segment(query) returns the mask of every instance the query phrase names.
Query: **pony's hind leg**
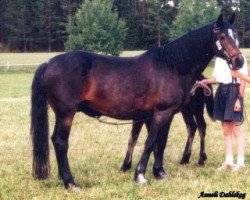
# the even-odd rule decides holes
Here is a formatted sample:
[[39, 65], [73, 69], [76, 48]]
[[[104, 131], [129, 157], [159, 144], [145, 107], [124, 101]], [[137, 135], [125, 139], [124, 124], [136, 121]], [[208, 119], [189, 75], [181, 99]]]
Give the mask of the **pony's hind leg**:
[[184, 108], [182, 111], [182, 115], [187, 128], [188, 135], [186, 144], [181, 161], [180, 162], [181, 164], [185, 164], [189, 163], [190, 158], [192, 149], [192, 146], [196, 130], [197, 130], [197, 126], [194, 119], [192, 112], [187, 108]]
[[129, 139], [128, 146], [125, 158], [121, 167], [120, 170], [124, 172], [129, 171], [127, 170], [131, 169], [132, 161], [133, 151], [135, 146], [138, 139], [138, 137], [142, 128], [143, 124], [142, 120], [141, 122], [135, 122], [132, 127], [131, 134]]
[[62, 116], [56, 115], [56, 121], [53, 135], [52, 136], [52, 140], [55, 150], [55, 152], [57, 160], [59, 176], [63, 181], [66, 188], [71, 189], [75, 189], [76, 187], [73, 177], [71, 173], [67, 155], [68, 149], [68, 141], [71, 127], [73, 119], [75, 113], [69, 113], [67, 114]]
[[198, 115], [194, 117], [196, 117], [196, 121], [198, 126], [198, 129], [200, 137], [200, 152], [198, 164], [202, 166], [203, 166], [205, 161], [207, 160], [207, 156], [205, 152], [205, 144], [206, 128], [206, 123], [203, 115], [201, 114]]

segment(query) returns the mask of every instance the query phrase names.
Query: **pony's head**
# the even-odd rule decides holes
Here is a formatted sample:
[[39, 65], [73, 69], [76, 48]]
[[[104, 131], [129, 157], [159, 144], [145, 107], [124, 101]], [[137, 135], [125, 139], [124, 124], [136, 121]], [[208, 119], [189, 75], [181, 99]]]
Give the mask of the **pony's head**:
[[232, 26], [235, 20], [235, 14], [232, 15], [229, 21], [223, 21], [223, 15], [221, 14], [218, 18], [216, 23], [215, 23], [213, 31], [214, 37], [214, 43], [215, 55], [222, 58], [226, 60], [231, 68], [231, 69], [236, 70], [241, 69], [244, 63], [244, 59], [240, 50], [239, 49], [239, 44], [238, 37], [236, 29]]

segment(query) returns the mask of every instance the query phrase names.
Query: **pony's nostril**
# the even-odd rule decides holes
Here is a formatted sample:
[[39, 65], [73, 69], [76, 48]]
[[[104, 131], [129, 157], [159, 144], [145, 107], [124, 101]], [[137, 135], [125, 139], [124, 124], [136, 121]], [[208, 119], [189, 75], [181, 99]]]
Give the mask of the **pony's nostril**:
[[244, 59], [236, 58], [235, 63], [237, 68], [239, 68], [239, 69], [243, 67], [244, 63]]

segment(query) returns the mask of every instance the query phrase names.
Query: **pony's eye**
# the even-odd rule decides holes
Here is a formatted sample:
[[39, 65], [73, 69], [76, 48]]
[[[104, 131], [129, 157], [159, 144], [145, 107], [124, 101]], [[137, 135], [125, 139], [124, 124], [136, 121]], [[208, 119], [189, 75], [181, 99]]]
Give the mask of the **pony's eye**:
[[227, 38], [226, 37], [223, 33], [220, 37], [220, 40], [223, 41]]

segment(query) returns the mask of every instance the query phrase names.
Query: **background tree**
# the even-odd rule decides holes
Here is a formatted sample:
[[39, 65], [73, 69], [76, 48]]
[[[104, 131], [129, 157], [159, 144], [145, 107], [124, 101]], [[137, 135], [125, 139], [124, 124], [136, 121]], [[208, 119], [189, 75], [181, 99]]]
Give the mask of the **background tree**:
[[220, 9], [218, 6], [217, 1], [215, 0], [199, 1], [201, 0], [183, 0], [181, 1], [180, 2], [180, 7], [178, 11], [178, 14], [173, 24], [170, 34], [171, 39], [173, 39], [182, 35], [198, 27], [214, 20], [218, 17]]
[[7, 39], [6, 34], [7, 36], [6, 28], [7, 24], [3, 22], [7, 21], [6, 20], [5, 16], [5, 12], [7, 8], [7, 0], [3, 0], [1, 1], [0, 2], [0, 49], [3, 49], [4, 47], [4, 43], [6, 43]]
[[[126, 33], [124, 43], [124, 49], [130, 50], [133, 49], [147, 49], [151, 47], [155, 47], [167, 42], [180, 35], [201, 25], [213, 20], [218, 16], [221, 9], [225, 16], [230, 16], [235, 9], [237, 16], [235, 25], [238, 30], [241, 44], [242, 47], [250, 47], [250, 0], [209, 0], [205, 1], [195, 0], [105, 0], [102, 4], [99, 0], [91, 0], [104, 6], [108, 1], [112, 8], [112, 12], [118, 13], [118, 19], [126, 22]], [[79, 8], [86, 0], [0, 0], [0, 45], [5, 47], [4, 50], [22, 51], [65, 51], [65, 43], [68, 39], [69, 25], [67, 31], [66, 24], [76, 25], [74, 16]], [[100, 33], [103, 28], [106, 30], [104, 26], [97, 26], [96, 28]], [[99, 10], [91, 15], [99, 17]], [[77, 30], [70, 29], [73, 32]], [[85, 29], [89, 28], [86, 25]], [[4, 49], [1, 46], [0, 50]], [[90, 26], [91, 30], [94, 28]]]
[[5, 14], [5, 19], [12, 23], [7, 23], [6, 22], [5, 27], [8, 31], [8, 45], [10, 49], [19, 49], [19, 47], [22, 51], [26, 52], [28, 47], [29, 37], [31, 31], [29, 18], [30, 13], [32, 13], [30, 9], [30, 5], [27, 0], [21, 1], [23, 0], [16, 0], [15, 2], [11, 1], [7, 4], [7, 11]]
[[143, 44], [147, 44], [148, 47], [156, 46], [160, 46], [169, 39], [168, 34], [170, 27], [171, 23], [168, 22], [171, 22], [174, 18], [174, 7], [169, 5], [169, 1], [167, 0], [148, 0], [146, 1], [142, 1], [146, 4], [144, 5], [145, 9], [145, 13], [142, 14], [146, 16], [144, 16], [141, 23], [143, 27], [143, 33], [142, 42]]
[[139, 20], [140, 13], [138, 8], [139, 2], [138, 0], [114, 0], [114, 9], [116, 9], [118, 13], [118, 17], [126, 21], [126, 29], [127, 27], [126, 34], [124, 44], [124, 48], [127, 49], [137, 49], [139, 45], [140, 37], [140, 25], [141, 27]]
[[33, 33], [35, 33], [35, 40], [33, 44], [33, 49], [41, 48], [41, 50], [52, 51], [60, 50], [64, 48], [64, 43], [66, 40], [67, 35], [66, 34], [66, 25], [68, 18], [68, 9], [68, 4], [67, 0], [40, 0], [35, 2], [35, 9], [36, 13], [35, 14], [33, 26]]
[[172, 1], [164, 0], [115, 0], [114, 5], [117, 9], [120, 17], [126, 21], [127, 27], [127, 34], [125, 40], [125, 48], [130, 49], [147, 49], [151, 47], [161, 46], [160, 45], [165, 42], [168, 42], [169, 38], [169, 28], [172, 22], [176, 15], [177, 7], [179, 0]]
[[241, 11], [243, 16], [242, 17], [242, 25], [243, 23], [241, 34], [242, 32], [242, 46], [245, 47], [250, 47], [250, 1], [248, 0], [242, 0], [240, 6], [240, 11]]
[[96, 0], [94, 1], [87, 0], [79, 9], [76, 14], [74, 19], [74, 23], [72, 22], [68, 24], [68, 35], [69, 33], [67, 44], [66, 42], [67, 49], [82, 49], [90, 51], [101, 52], [107, 54], [118, 55], [123, 48], [123, 43], [125, 36], [125, 24], [122, 20], [118, 20], [118, 14], [113, 10], [112, 12], [112, 5], [111, 1]]

